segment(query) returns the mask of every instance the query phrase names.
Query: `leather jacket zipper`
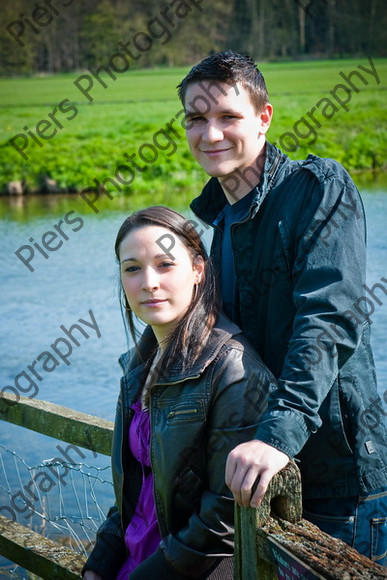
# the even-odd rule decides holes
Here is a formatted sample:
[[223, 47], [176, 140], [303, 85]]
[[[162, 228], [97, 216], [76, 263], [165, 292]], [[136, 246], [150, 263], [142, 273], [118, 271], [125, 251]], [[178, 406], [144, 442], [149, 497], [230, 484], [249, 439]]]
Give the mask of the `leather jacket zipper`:
[[174, 416], [179, 415], [190, 413], [197, 413], [199, 409], [195, 408], [193, 409], [186, 409], [182, 410], [172, 411], [168, 414], [167, 419], [173, 418]]

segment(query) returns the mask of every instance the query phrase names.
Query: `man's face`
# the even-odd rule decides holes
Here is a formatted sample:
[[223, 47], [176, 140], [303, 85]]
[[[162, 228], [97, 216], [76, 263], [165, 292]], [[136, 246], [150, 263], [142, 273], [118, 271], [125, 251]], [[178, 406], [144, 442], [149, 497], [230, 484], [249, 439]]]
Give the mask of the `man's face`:
[[241, 171], [254, 164], [265, 143], [265, 134], [270, 125], [272, 110], [271, 105], [266, 105], [261, 112], [257, 112], [252, 104], [248, 93], [239, 83], [233, 86], [223, 83], [211, 81], [199, 81], [188, 85], [185, 97], [186, 118], [187, 122], [186, 133], [189, 146], [194, 157], [201, 166], [209, 175], [221, 179], [234, 174], [237, 169]]

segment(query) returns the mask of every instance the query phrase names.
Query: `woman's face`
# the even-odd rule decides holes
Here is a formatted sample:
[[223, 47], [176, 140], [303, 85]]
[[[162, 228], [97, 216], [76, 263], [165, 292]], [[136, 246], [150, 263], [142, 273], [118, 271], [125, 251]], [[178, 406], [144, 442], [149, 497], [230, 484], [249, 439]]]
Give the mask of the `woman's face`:
[[[192, 300], [194, 284], [200, 282], [204, 268], [204, 260], [200, 257], [194, 264], [191, 255], [179, 238], [169, 230], [162, 227], [149, 225], [134, 229], [122, 240], [119, 250], [121, 277], [122, 285], [130, 307], [134, 314], [144, 322], [151, 325], [159, 344], [171, 332], [188, 308]], [[167, 234], [169, 240], [173, 235], [174, 243], [172, 252], [167, 254], [160, 240], [164, 239]]]

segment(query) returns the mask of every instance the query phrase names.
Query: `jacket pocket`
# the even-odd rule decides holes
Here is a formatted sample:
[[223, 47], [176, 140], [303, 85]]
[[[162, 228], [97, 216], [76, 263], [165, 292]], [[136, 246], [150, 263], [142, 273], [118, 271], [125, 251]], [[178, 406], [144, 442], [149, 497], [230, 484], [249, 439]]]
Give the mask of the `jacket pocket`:
[[304, 509], [303, 512], [303, 517], [318, 527], [326, 533], [336, 538], [341, 539], [351, 546], [353, 546], [355, 531], [355, 516], [339, 516], [327, 515], [310, 512]]
[[203, 421], [205, 420], [205, 415], [204, 402], [199, 399], [190, 398], [186, 400], [181, 400], [171, 405], [167, 411], [167, 425], [171, 426], [177, 424], [192, 422]]
[[291, 272], [292, 266], [290, 239], [286, 222], [283, 220], [278, 221], [278, 228], [280, 236], [282, 248], [282, 252], [284, 259], [285, 264], [287, 269]]
[[271, 268], [276, 281], [276, 293], [287, 295], [292, 295], [293, 289], [294, 252], [288, 226], [285, 219], [279, 220], [277, 225], [278, 231], [278, 241], [276, 241], [276, 246], [273, 257], [273, 262]]
[[339, 456], [353, 456], [353, 451], [350, 440], [350, 434], [348, 431], [348, 425], [349, 419], [348, 414], [349, 410], [343, 395], [342, 384], [338, 379], [334, 384], [328, 396], [322, 404], [319, 413], [322, 421], [321, 433], [325, 432], [326, 440], [328, 445], [327, 452]]
[[373, 518], [371, 521], [371, 559], [375, 562], [382, 566], [387, 566], [387, 517], [382, 517], [380, 518]]

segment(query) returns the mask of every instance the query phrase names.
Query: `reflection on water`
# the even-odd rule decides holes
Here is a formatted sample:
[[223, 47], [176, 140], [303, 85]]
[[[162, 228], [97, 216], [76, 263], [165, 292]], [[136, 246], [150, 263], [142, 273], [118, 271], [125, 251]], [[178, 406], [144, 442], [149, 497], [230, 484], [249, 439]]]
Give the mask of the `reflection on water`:
[[[95, 214], [85, 202], [80, 198], [79, 194], [43, 195], [0, 196], [0, 219], [9, 219], [17, 221], [27, 221], [41, 217], [45, 217], [49, 214], [54, 217], [61, 216], [73, 209], [82, 216]], [[114, 193], [111, 201], [106, 195], [101, 194], [96, 204], [101, 215], [107, 212], [130, 212], [151, 205], [166, 205], [183, 212], [189, 206], [189, 202], [200, 193], [200, 184], [181, 190], [174, 190], [156, 198], [154, 193], [147, 196], [135, 194], [124, 196]], [[352, 175], [356, 184], [361, 192], [382, 191], [387, 191], [387, 173], [381, 172], [363, 172]]]
[[[47, 216], [58, 217], [72, 210], [83, 216], [122, 212], [131, 212], [150, 205], [165, 205], [182, 211], [189, 206], [190, 201], [201, 191], [193, 185], [189, 188], [164, 192], [153, 192], [149, 194], [137, 194], [122, 196], [113, 191], [111, 200], [104, 192], [94, 198], [94, 193], [86, 196], [90, 203], [89, 205], [79, 194], [56, 194], [0, 196], [0, 219], [8, 219], [23, 222]], [[95, 205], [94, 210], [90, 206]]]

